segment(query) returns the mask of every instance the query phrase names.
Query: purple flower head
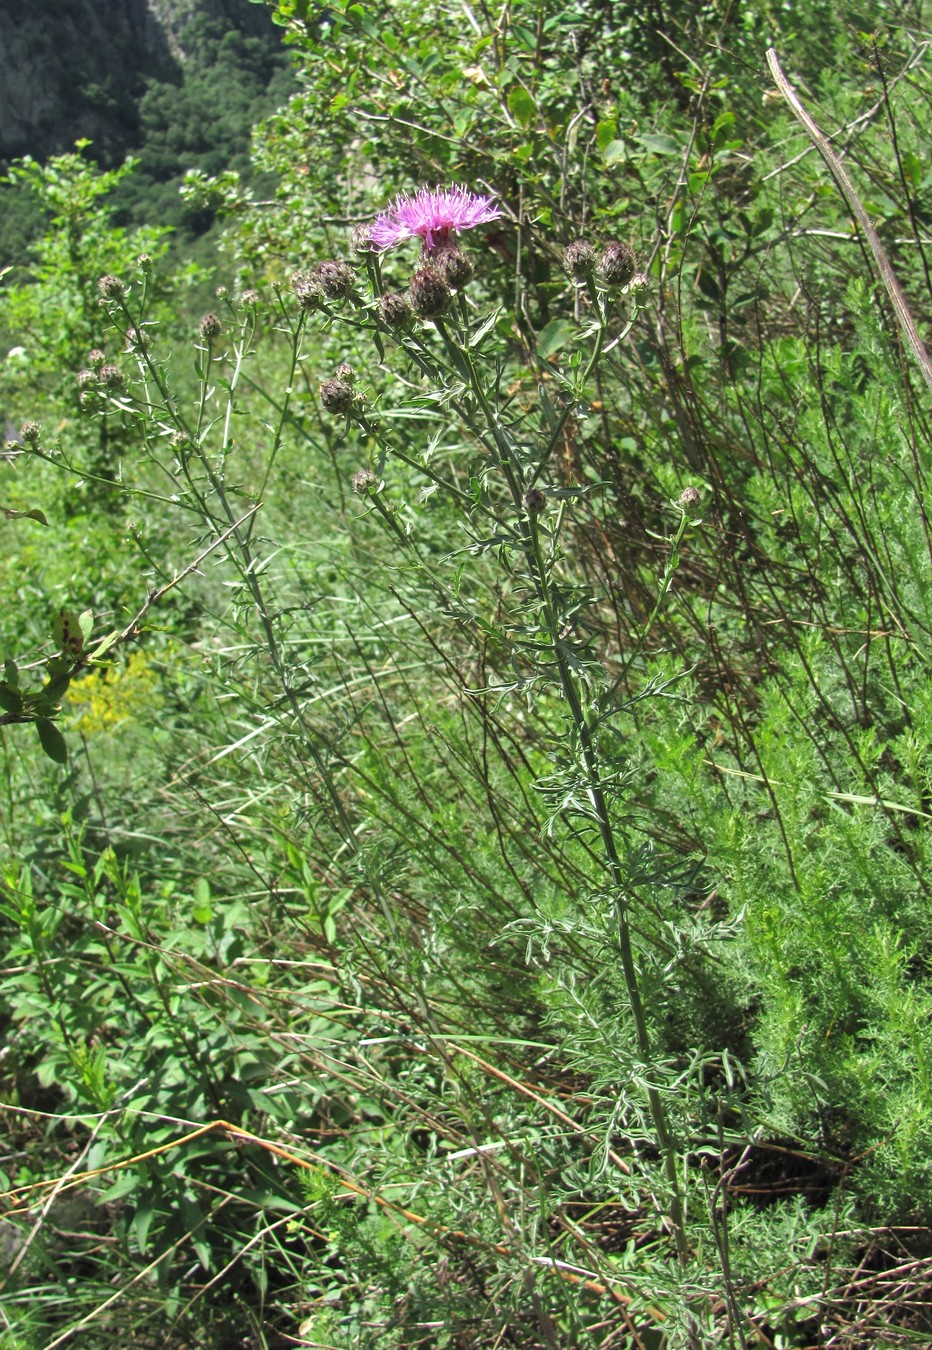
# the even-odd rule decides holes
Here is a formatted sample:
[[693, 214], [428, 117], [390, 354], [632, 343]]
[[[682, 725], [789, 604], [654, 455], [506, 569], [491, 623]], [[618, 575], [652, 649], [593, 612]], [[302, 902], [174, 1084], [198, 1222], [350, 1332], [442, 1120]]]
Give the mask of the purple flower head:
[[401, 193], [372, 224], [369, 235], [372, 246], [378, 251], [393, 248], [408, 239], [419, 237], [423, 239], [425, 250], [429, 253], [449, 245], [452, 232], [459, 232], [499, 218], [501, 213], [489, 197], [479, 196], [458, 185], [445, 189], [421, 189], [412, 197]]

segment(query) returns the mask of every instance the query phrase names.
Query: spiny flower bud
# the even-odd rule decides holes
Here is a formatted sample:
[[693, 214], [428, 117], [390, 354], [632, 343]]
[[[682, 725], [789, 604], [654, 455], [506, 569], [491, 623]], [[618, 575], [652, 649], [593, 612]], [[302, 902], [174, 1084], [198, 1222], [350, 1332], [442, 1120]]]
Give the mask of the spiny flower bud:
[[650, 280], [647, 274], [639, 272], [634, 274], [629, 284], [629, 288], [632, 292], [641, 293], [647, 290], [650, 285]]
[[523, 497], [523, 504], [529, 515], [534, 516], [538, 515], [545, 508], [547, 500], [545, 493], [536, 487], [531, 487], [525, 493]]
[[213, 313], [207, 313], [201, 319], [198, 326], [198, 331], [200, 338], [206, 341], [211, 341], [220, 335], [222, 331], [222, 326], [219, 317]]
[[98, 367], [104, 364], [106, 360], [105, 354], [102, 350], [94, 348], [88, 353], [88, 360], [91, 366]]
[[86, 368], [79, 371], [76, 378], [79, 389], [83, 390], [97, 383], [97, 375], [95, 371]]
[[321, 404], [325, 410], [336, 415], [347, 414], [354, 404], [354, 392], [352, 386], [343, 379], [333, 378], [322, 382], [319, 387], [319, 396]]
[[221, 299], [225, 298], [228, 293], [228, 288], [222, 284], [216, 287], [215, 294], [216, 298]]
[[399, 293], [386, 293], [381, 297], [379, 309], [382, 321], [390, 328], [403, 328], [411, 318], [411, 307], [406, 297]]
[[449, 307], [452, 297], [449, 285], [433, 267], [425, 267], [418, 270], [411, 279], [409, 286], [410, 303], [413, 310], [420, 318], [434, 318], [442, 316]]
[[149, 337], [145, 330], [132, 327], [126, 333], [128, 351], [148, 349], [149, 343]]
[[29, 421], [22, 426], [19, 433], [20, 439], [28, 444], [37, 445], [40, 439], [41, 430], [39, 424], [34, 421]]
[[440, 250], [432, 260], [432, 264], [443, 279], [449, 286], [455, 289], [460, 289], [470, 281], [475, 269], [472, 260], [457, 247], [453, 246]]
[[253, 307], [259, 303], [261, 298], [257, 290], [250, 288], [243, 291], [241, 302], [243, 306]]
[[374, 252], [375, 250], [371, 237], [372, 221], [357, 224], [353, 229], [351, 235], [351, 247], [356, 253], [363, 254]]
[[369, 470], [363, 469], [356, 472], [352, 478], [352, 483], [353, 491], [359, 495], [369, 495], [374, 493], [378, 486], [379, 480], [377, 476]]
[[312, 276], [312, 283], [325, 298], [335, 300], [344, 298], [351, 292], [355, 279], [355, 272], [348, 264], [335, 260], [327, 260], [317, 264]]
[[136, 264], [144, 274], [150, 273], [153, 265], [153, 261], [150, 255], [143, 253], [136, 258]]
[[100, 295], [106, 299], [115, 299], [121, 297], [124, 292], [124, 283], [117, 277], [109, 274], [105, 274], [98, 279], [98, 288]]
[[121, 387], [124, 383], [124, 376], [122, 371], [116, 366], [112, 364], [108, 364], [101, 367], [97, 373], [97, 378], [104, 387], [111, 389], [116, 389]]
[[310, 274], [303, 271], [297, 271], [292, 275], [290, 284], [302, 309], [309, 310], [316, 308], [320, 301], [320, 292], [316, 287]]
[[689, 486], [682, 491], [678, 499], [680, 506], [688, 510], [698, 505], [700, 498], [700, 492], [693, 486]]
[[597, 261], [597, 256], [594, 248], [586, 240], [578, 239], [570, 244], [564, 252], [562, 263], [564, 271], [575, 280], [584, 280], [594, 272]]
[[356, 379], [356, 373], [353, 367], [349, 364], [345, 362], [339, 365], [335, 373], [337, 378], [345, 381], [350, 384], [354, 384]]
[[606, 246], [597, 263], [599, 276], [606, 285], [612, 287], [619, 287], [627, 285], [633, 277], [635, 268], [635, 258], [632, 250], [626, 243], [615, 241]]

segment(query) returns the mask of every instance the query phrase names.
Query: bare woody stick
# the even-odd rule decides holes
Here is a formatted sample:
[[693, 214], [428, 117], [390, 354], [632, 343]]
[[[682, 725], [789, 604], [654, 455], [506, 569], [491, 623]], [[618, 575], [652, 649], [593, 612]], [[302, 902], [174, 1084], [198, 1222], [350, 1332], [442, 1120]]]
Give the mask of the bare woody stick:
[[932, 390], [932, 362], [920, 336], [905, 298], [878, 236], [841, 162], [816, 124], [803, 106], [781, 68], [776, 50], [770, 47], [766, 54], [770, 71], [781, 94], [821, 155], [864, 235], [872, 252], [882, 281], [892, 303], [904, 335], [915, 356], [927, 384]]

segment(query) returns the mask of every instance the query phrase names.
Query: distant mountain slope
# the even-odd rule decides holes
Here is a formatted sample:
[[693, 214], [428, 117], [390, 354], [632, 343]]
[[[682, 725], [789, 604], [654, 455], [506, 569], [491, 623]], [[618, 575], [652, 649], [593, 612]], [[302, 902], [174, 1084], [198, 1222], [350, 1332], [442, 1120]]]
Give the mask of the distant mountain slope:
[[40, 158], [72, 148], [77, 137], [93, 140], [95, 156], [104, 162], [118, 160], [139, 144], [140, 123], [137, 103], [151, 80], [180, 84], [187, 58], [186, 35], [195, 20], [213, 21], [212, 26], [266, 41], [272, 49], [280, 44], [267, 10], [246, 0], [58, 0], [52, 10], [42, 5], [25, 5], [19, 0], [0, 0], [0, 50], [3, 54], [3, 73], [0, 82], [0, 161], [27, 154]]

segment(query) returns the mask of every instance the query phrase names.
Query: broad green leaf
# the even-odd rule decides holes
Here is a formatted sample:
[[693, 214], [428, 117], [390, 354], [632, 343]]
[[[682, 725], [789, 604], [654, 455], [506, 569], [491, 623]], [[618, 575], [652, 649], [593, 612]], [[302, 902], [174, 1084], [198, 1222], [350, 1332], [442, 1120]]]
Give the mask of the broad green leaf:
[[46, 755], [57, 763], [64, 764], [67, 760], [67, 745], [64, 737], [56, 725], [50, 720], [46, 718], [37, 718], [36, 726], [42, 748]]
[[624, 159], [626, 155], [626, 147], [624, 141], [615, 139], [608, 143], [602, 150], [602, 160], [607, 165], [612, 165]]
[[577, 330], [574, 325], [562, 319], [553, 319], [544, 328], [539, 335], [537, 345], [538, 353], [544, 360], [562, 350], [576, 335]]
[[642, 134], [636, 138], [645, 148], [656, 154], [665, 155], [680, 155], [682, 147], [671, 136], [660, 134]]
[[536, 117], [537, 111], [534, 100], [528, 91], [521, 85], [514, 85], [507, 95], [507, 107], [521, 127], [528, 127]]

